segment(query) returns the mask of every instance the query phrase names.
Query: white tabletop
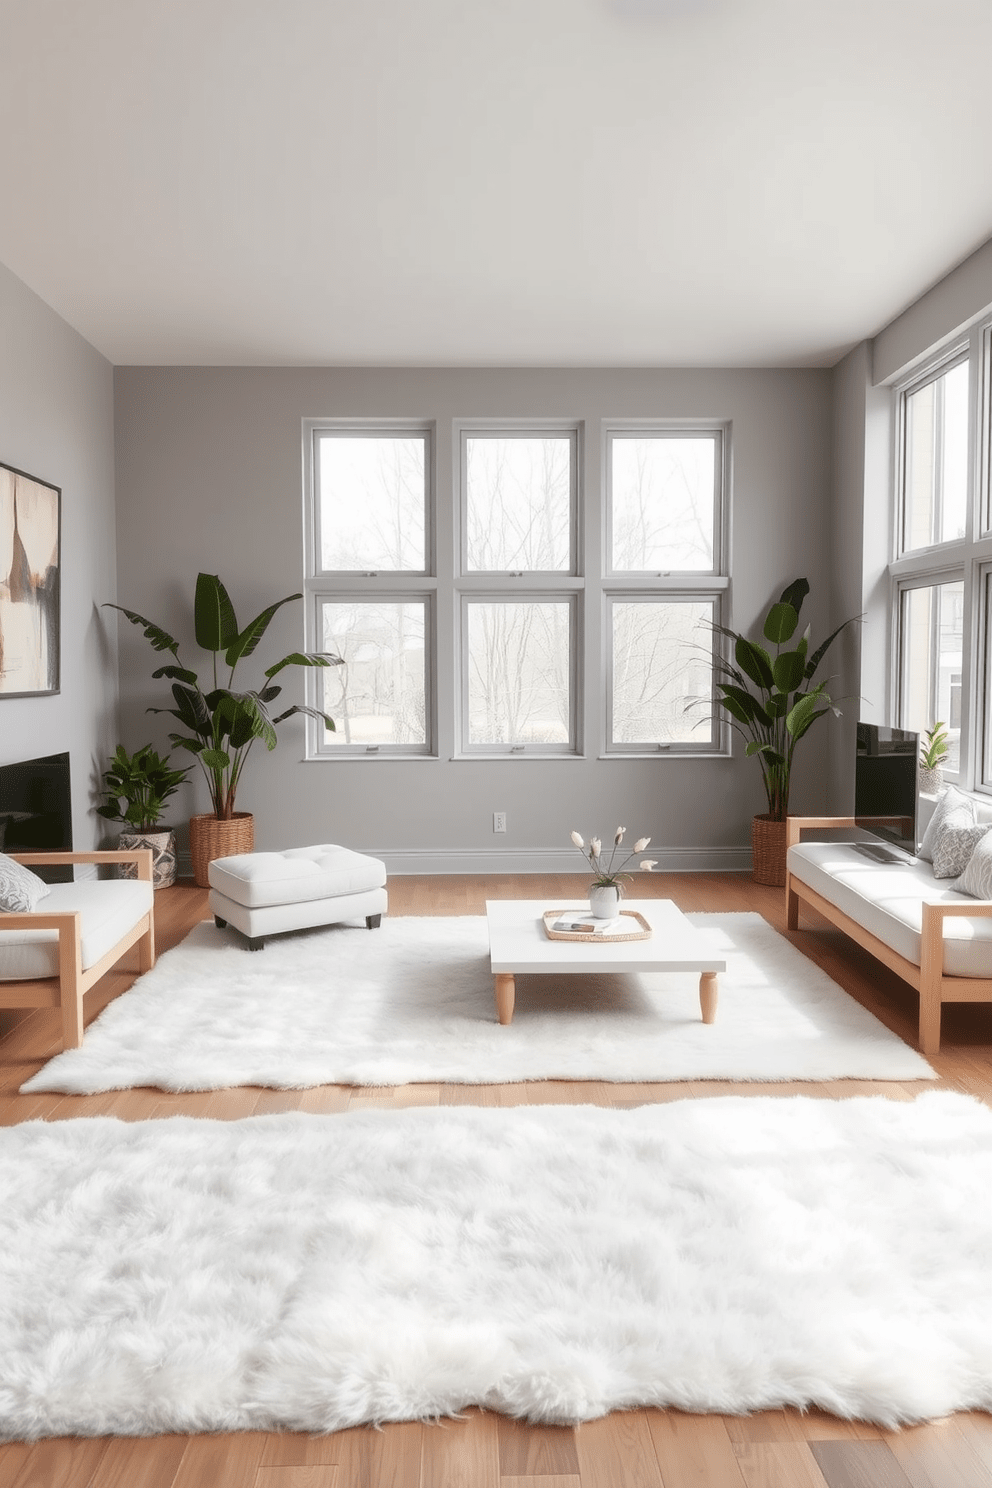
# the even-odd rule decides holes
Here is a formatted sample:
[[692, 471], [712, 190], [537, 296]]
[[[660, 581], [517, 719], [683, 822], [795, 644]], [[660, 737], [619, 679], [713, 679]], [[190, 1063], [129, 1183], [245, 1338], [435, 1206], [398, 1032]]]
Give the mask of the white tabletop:
[[547, 938], [542, 917], [547, 910], [588, 910], [588, 905], [571, 901], [546, 899], [486, 901], [492, 973], [676, 971], [725, 972], [727, 960], [706, 932], [696, 929], [670, 900], [622, 900], [621, 909], [639, 911], [652, 928], [651, 938], [626, 942], [557, 941]]

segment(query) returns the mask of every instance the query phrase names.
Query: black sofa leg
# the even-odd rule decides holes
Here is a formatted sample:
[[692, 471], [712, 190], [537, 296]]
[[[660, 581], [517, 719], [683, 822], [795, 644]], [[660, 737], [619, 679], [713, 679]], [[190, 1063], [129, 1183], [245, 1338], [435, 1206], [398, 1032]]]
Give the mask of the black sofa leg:
[[223, 919], [219, 916], [215, 914], [214, 919], [215, 926], [219, 929], [224, 929], [227, 925], [227, 921]]
[[381, 924], [381, 914], [366, 915], [366, 925], [369, 930], [378, 928]]
[[264, 949], [264, 937], [246, 937], [248, 950], [252, 952], [258, 952]]

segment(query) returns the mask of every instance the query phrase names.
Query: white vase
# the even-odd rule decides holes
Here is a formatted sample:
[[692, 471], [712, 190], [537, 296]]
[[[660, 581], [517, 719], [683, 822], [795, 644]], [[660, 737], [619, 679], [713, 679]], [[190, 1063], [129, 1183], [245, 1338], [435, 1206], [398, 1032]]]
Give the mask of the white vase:
[[592, 884], [589, 889], [589, 900], [591, 912], [594, 917], [600, 919], [612, 919], [619, 913], [620, 891], [616, 885], [600, 885]]
[[940, 765], [932, 767], [919, 766], [919, 790], [921, 794], [938, 794], [942, 788], [943, 780], [942, 769]]

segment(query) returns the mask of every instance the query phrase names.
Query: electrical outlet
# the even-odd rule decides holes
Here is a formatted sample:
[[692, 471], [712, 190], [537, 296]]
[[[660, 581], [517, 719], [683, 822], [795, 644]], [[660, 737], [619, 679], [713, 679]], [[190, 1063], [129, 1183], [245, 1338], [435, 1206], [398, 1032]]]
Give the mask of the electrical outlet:
[[493, 813], [493, 833], [505, 833], [507, 829], [506, 822], [506, 813], [501, 811]]

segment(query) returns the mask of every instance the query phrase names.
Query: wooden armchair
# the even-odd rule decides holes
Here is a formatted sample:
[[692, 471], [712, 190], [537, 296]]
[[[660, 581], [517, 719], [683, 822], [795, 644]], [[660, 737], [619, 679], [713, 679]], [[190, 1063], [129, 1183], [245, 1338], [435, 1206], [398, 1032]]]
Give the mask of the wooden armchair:
[[[103, 881], [85, 880], [53, 885], [35, 912], [0, 912], [0, 1008], [60, 1007], [64, 1048], [80, 1047], [83, 1037], [83, 995], [137, 943], [140, 971], [150, 970], [155, 960], [152, 852], [113, 850], [104, 852], [23, 852], [8, 855], [26, 866], [80, 864], [135, 864], [137, 879]], [[18, 977], [16, 971], [5, 976], [4, 963], [16, 967], [17, 951], [6, 931], [55, 931], [56, 937], [36, 937], [37, 941], [47, 940], [51, 949], [41, 948], [51, 961], [54, 974]]]

